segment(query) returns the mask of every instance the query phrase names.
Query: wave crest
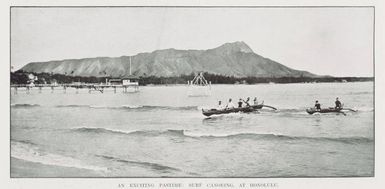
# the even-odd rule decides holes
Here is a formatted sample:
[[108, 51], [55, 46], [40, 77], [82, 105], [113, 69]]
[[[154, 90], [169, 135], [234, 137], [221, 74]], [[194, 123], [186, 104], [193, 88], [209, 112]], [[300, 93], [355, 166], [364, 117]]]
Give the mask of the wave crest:
[[102, 155], [96, 155], [94, 156], [99, 157], [106, 160], [122, 163], [133, 165], [140, 166], [140, 167], [149, 168], [153, 170], [165, 172], [177, 171], [180, 172], [181, 170], [177, 168], [172, 167], [156, 163], [147, 162], [130, 160], [122, 159], [117, 157]]
[[74, 158], [61, 155], [43, 152], [39, 149], [37, 145], [29, 141], [25, 141], [11, 140], [11, 157], [31, 162], [39, 163], [47, 165], [51, 165], [65, 167], [69, 167], [82, 169], [86, 169], [98, 171], [107, 171], [107, 168], [100, 167], [86, 164]]
[[11, 107], [17, 107], [15, 108], [20, 107], [27, 107], [25, 108], [32, 107], [37, 107], [41, 105], [35, 104], [29, 104], [25, 103], [23, 104], [11, 104]]
[[186, 130], [172, 130], [172, 129], [160, 131], [161, 130], [148, 130], [128, 131], [100, 128], [90, 128], [84, 127], [82, 128], [74, 128], [73, 130], [76, 132], [90, 133], [101, 134], [107, 134], [116, 135], [114, 134], [133, 136], [139, 136], [152, 137], [156, 136], [177, 137], [181, 137], [197, 139], [236, 139], [267, 140], [277, 140], [300, 141], [304, 140], [311, 141], [331, 142], [354, 143], [368, 143], [373, 142], [373, 139], [364, 137], [338, 137], [334, 138], [328, 137], [318, 137], [296, 136], [292, 136], [275, 134], [253, 133], [243, 132], [237, 133], [201, 133], [193, 132]]
[[156, 106], [142, 105], [144, 106], [138, 105], [129, 105], [113, 106], [93, 105], [58, 105], [55, 107], [64, 108], [83, 108], [102, 109], [112, 109], [131, 110], [142, 110], [146, 111], [157, 110], [178, 110], [176, 111], [185, 110], [198, 110], [198, 106], [183, 106], [179, 107], [169, 106]]

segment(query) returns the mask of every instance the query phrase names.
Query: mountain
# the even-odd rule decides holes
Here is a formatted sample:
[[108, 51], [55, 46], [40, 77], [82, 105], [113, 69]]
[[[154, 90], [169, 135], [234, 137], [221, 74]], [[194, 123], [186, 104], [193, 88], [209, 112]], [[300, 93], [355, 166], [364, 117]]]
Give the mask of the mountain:
[[[162, 76], [167, 77], [185, 75], [201, 71], [215, 74], [239, 77], [299, 77], [317, 77], [317, 75], [304, 71], [292, 69], [277, 62], [261, 56], [257, 54], [244, 42], [235, 42], [231, 43], [226, 43], [216, 48], [205, 50], [181, 50], [171, 49], [157, 50], [150, 53], [140, 53], [131, 57], [132, 65], [132, 74], [138, 76]], [[129, 56], [122, 56], [120, 57], [102, 57], [78, 59], [71, 59], [55, 61], [41, 62], [34, 62], [26, 65], [20, 69], [27, 72], [63, 74], [73, 76], [118, 77], [129, 76]]]

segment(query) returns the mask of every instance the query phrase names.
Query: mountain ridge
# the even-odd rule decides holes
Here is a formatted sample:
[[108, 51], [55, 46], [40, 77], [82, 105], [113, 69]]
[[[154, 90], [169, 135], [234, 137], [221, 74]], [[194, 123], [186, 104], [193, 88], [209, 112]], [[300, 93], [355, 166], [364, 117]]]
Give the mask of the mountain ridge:
[[[138, 76], [147, 76], [170, 77], [183, 75], [187, 75], [201, 71], [219, 75], [239, 77], [318, 77], [318, 75], [306, 71], [296, 70], [288, 67], [275, 61], [257, 54], [243, 41], [239, 41], [231, 43], [227, 43], [215, 48], [204, 50], [182, 50], [171, 48], [139, 53], [131, 57], [132, 63], [132, 74]], [[42, 62], [30, 62], [19, 70], [28, 72], [61, 74], [73, 76], [116, 77], [124, 77], [129, 75], [129, 62], [130, 56], [122, 56], [118, 57], [101, 57], [74, 59], [57, 60]]]

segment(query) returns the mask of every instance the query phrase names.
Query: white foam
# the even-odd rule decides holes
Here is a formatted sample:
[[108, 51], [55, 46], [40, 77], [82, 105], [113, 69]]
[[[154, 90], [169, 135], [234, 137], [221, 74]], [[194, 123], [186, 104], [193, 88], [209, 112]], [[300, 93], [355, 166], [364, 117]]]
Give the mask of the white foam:
[[87, 129], [91, 129], [89, 130], [93, 129], [95, 130], [99, 129], [111, 132], [115, 132], [128, 134], [140, 131], [141, 130], [126, 130], [114, 129], [108, 128], [96, 127], [92, 127], [86, 126], [88, 127], [74, 127], [70, 129], [72, 130]]
[[91, 108], [107, 108], [107, 106], [93, 105], [88, 106]]
[[45, 153], [41, 153], [38, 148], [32, 145], [26, 144], [19, 142], [13, 142], [12, 140], [11, 145], [11, 156], [15, 158], [32, 162], [39, 163], [47, 165], [52, 165], [56, 166], [69, 167], [75, 168], [86, 169], [98, 171], [107, 171], [107, 168], [106, 168], [90, 165], [85, 164], [79, 160], [73, 158], [55, 154]]
[[234, 132], [220, 133], [200, 132], [194, 132], [184, 130], [184, 135], [192, 137], [225, 137], [237, 135], [246, 134], [266, 135], [272, 134], [274, 135], [278, 135], [280, 134], [272, 133], [258, 133], [251, 131], [246, 131]]
[[122, 105], [122, 107], [129, 108], [140, 108], [144, 106], [136, 105]]
[[25, 103], [27, 104], [11, 104], [12, 107], [19, 106], [39, 106], [39, 104], [29, 104]]
[[375, 109], [372, 107], [360, 107], [358, 108], [355, 107], [351, 108], [351, 109], [359, 111], [368, 112], [372, 111]]
[[201, 110], [204, 109], [205, 110], [213, 108], [214, 107], [206, 106], [197, 106], [197, 110]]

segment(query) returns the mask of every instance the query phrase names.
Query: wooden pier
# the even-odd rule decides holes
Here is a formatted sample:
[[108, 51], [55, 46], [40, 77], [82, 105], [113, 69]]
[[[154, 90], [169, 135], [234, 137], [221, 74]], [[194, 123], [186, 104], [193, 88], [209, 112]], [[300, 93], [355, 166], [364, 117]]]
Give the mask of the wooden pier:
[[24, 91], [28, 94], [30, 94], [32, 90], [37, 90], [39, 94], [40, 92], [41, 94], [44, 88], [44, 92], [48, 88], [52, 94], [56, 91], [60, 91], [63, 93], [67, 93], [67, 89], [72, 88], [70, 89], [75, 89], [75, 93], [78, 94], [80, 90], [85, 90], [89, 93], [95, 92], [102, 93], [109, 91], [116, 93], [120, 91], [124, 93], [135, 92], [139, 92], [139, 86], [134, 84], [135, 85], [118, 85], [96, 84], [91, 84], [83, 83], [81, 84], [54, 84], [56, 85], [48, 84], [36, 84], [32, 85], [28, 84], [15, 84], [10, 86], [13, 91], [14, 94], [18, 94], [18, 92]]

